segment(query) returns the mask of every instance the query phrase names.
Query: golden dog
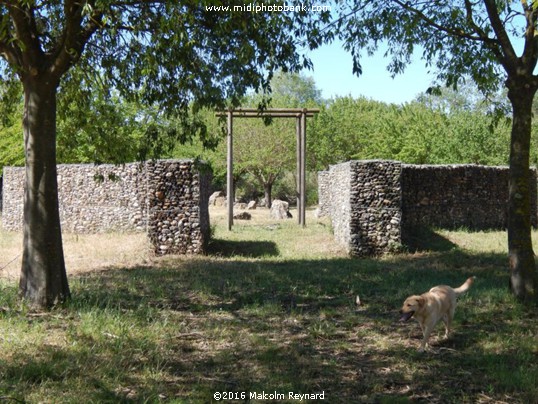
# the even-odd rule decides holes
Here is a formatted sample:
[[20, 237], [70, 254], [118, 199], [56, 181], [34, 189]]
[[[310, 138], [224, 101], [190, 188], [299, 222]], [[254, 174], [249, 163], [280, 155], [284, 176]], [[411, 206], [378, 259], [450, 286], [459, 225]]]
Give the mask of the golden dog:
[[467, 279], [464, 284], [457, 288], [453, 288], [449, 286], [443, 285], [433, 287], [430, 291], [419, 296], [416, 295], [408, 297], [404, 302], [400, 311], [401, 317], [401, 321], [407, 321], [411, 318], [416, 319], [420, 325], [423, 333], [423, 339], [419, 348], [419, 352], [424, 351], [429, 339], [431, 333], [438, 322], [441, 320], [445, 323], [445, 339], [449, 335], [451, 323], [453, 319], [456, 306], [456, 298], [461, 294], [467, 291], [475, 280], [474, 276]]

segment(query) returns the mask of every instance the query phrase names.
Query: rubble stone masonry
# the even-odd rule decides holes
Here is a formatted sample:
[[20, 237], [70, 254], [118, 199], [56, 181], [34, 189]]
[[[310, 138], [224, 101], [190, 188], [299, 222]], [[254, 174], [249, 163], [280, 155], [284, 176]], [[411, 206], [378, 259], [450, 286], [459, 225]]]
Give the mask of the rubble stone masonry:
[[[395, 161], [373, 160], [369, 161], [351, 161], [333, 166], [327, 171], [319, 173], [319, 212], [331, 218], [335, 239], [345, 246], [351, 255], [360, 256], [376, 255], [406, 246], [416, 229], [423, 226], [446, 228], [468, 228], [473, 230], [504, 229], [507, 225], [508, 168], [473, 165], [410, 165]], [[535, 168], [531, 172], [531, 222], [536, 228], [537, 222], [537, 176]]]
[[[189, 160], [159, 160], [142, 163], [133, 163], [122, 165], [92, 165], [88, 164], [66, 165], [58, 165], [58, 180], [61, 223], [64, 231], [76, 233], [94, 233], [112, 231], [130, 231], [147, 232], [156, 254], [198, 254], [204, 252], [209, 238], [209, 222], [208, 203], [211, 175], [203, 165]], [[23, 222], [24, 168], [19, 167], [4, 167], [3, 184], [3, 200], [2, 223], [6, 230], [21, 231]]]

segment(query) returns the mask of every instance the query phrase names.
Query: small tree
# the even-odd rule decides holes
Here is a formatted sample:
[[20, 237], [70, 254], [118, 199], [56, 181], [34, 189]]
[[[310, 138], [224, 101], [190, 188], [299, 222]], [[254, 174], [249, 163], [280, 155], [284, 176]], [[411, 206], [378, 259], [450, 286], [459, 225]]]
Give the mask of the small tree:
[[261, 120], [245, 119], [237, 122], [236, 127], [235, 157], [237, 170], [247, 173], [254, 177], [259, 186], [263, 188], [266, 206], [271, 208], [272, 200], [272, 189], [274, 184], [281, 176], [284, 171], [291, 170], [296, 162], [295, 155], [295, 126], [291, 126], [293, 120], [276, 118], [268, 127]]
[[[284, 118], [274, 118], [269, 121], [263, 119], [249, 118], [249, 119], [234, 119], [234, 175], [246, 174], [255, 180], [264, 193], [267, 206], [271, 206], [273, 185], [282, 177], [283, 172], [294, 170], [296, 166], [296, 123], [294, 119]], [[317, 88], [313, 79], [297, 73], [286, 73], [280, 70], [270, 82], [271, 92], [271, 99], [267, 100], [266, 96], [259, 94], [251, 94], [242, 100], [242, 106], [256, 108], [263, 104], [269, 107], [282, 108], [319, 107], [322, 102], [321, 93]], [[226, 145], [222, 143], [216, 153], [208, 153], [210, 159], [215, 166], [217, 172], [226, 173]], [[205, 116], [214, 131], [219, 131], [213, 116]]]

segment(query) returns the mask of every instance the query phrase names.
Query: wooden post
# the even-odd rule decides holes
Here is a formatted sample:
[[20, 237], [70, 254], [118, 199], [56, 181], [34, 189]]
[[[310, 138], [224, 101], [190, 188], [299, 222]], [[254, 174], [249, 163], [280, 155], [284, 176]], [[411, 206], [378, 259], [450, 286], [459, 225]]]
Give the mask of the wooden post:
[[306, 134], [306, 114], [307, 110], [303, 109], [301, 116], [301, 161], [300, 168], [301, 174], [300, 183], [301, 188], [300, 190], [301, 208], [300, 217], [301, 215], [300, 223], [304, 228], [306, 225], [305, 219], [306, 197]]
[[301, 214], [300, 216], [301, 208], [301, 184], [300, 180], [301, 176], [301, 165], [302, 157], [301, 150], [302, 152], [301, 135], [301, 117], [299, 114], [296, 119], [296, 153], [297, 157], [296, 166], [296, 184], [297, 206], [297, 216], [298, 224], [301, 225]]
[[233, 211], [234, 195], [233, 172], [233, 115], [232, 110], [229, 110], [227, 114], [227, 201], [228, 223], [228, 230], [231, 231], [233, 224]]

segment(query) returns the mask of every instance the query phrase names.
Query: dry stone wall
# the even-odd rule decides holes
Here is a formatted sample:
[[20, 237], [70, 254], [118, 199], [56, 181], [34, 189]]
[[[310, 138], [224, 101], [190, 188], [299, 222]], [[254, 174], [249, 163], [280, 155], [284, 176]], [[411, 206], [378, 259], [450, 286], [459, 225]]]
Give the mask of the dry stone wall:
[[320, 212], [327, 212], [331, 218], [334, 235], [335, 239], [349, 250], [351, 249], [351, 202], [352, 172], [355, 162], [348, 162], [333, 166], [324, 179], [330, 185], [325, 187], [326, 194], [320, 190]]
[[[126, 164], [121, 166], [111, 165], [57, 165], [61, 224], [64, 231], [78, 233], [94, 233], [112, 231], [130, 231], [147, 232], [156, 254], [183, 253], [203, 253], [209, 237], [209, 223], [208, 202], [211, 177], [203, 165], [199, 165], [190, 160], [160, 160], [151, 162]], [[24, 169], [19, 167], [4, 167], [2, 224], [7, 230], [20, 231], [23, 223]]]
[[157, 254], [199, 254], [205, 251], [209, 237], [209, 215], [208, 206], [210, 190], [210, 176], [208, 172], [196, 169], [192, 161], [159, 161], [146, 163], [149, 201], [148, 230], [148, 235]]
[[324, 178], [317, 184], [323, 184], [323, 189], [319, 188], [320, 198], [320, 213], [327, 212], [331, 218], [335, 239], [346, 248], [351, 255], [361, 256], [376, 255], [395, 248], [401, 244], [401, 191], [400, 187], [401, 163], [390, 161], [371, 160], [373, 161], [351, 161], [330, 167], [329, 171], [322, 174]]
[[318, 199], [319, 203], [318, 212], [318, 217], [329, 216], [330, 212], [329, 213], [330, 201], [328, 200], [324, 200], [324, 198], [330, 198], [331, 194], [330, 189], [331, 186], [330, 173], [329, 171], [319, 171], [318, 174]]
[[[456, 228], [463, 227], [476, 230], [503, 229], [507, 227], [507, 212], [509, 169], [505, 167], [497, 167], [473, 165], [403, 165], [402, 176], [403, 203], [402, 210], [405, 221], [404, 226], [412, 228], [418, 225], [430, 225], [445, 228]], [[531, 223], [536, 226], [536, 218], [537, 206], [536, 189], [537, 183], [536, 170], [532, 168], [531, 173]]]
[[[333, 166], [319, 175], [319, 212], [327, 214], [331, 219], [336, 240], [346, 247], [351, 255], [362, 256], [374, 255], [394, 250], [408, 243], [417, 227], [428, 226], [447, 228], [464, 227], [477, 230], [504, 229], [507, 224], [508, 168], [471, 165], [409, 165], [394, 161], [352, 161]], [[531, 223], [537, 227], [537, 171], [532, 169], [531, 184]]]
[[351, 224], [350, 228], [351, 236], [351, 242], [350, 251], [352, 255], [362, 256], [375, 255], [398, 248], [401, 244], [401, 220], [402, 216], [401, 207], [401, 164], [393, 161], [366, 161], [362, 162], [354, 162], [351, 189]]

